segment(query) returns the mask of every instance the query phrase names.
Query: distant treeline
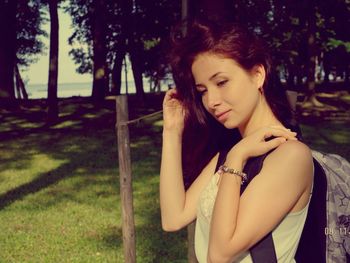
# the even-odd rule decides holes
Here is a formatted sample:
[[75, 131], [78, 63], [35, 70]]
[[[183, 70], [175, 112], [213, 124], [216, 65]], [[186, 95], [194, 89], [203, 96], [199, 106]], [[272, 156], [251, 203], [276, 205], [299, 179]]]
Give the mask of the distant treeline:
[[44, 47], [40, 37], [47, 37], [48, 33], [41, 30], [42, 23], [50, 21], [50, 78], [48, 92], [51, 92], [52, 104], [57, 96], [58, 44], [58, 24], [57, 9], [61, 8], [73, 18], [73, 33], [67, 41], [72, 47], [70, 53], [77, 66], [77, 71], [81, 73], [91, 73], [93, 77], [92, 97], [96, 101], [102, 101], [107, 94], [120, 94], [122, 70], [127, 55], [131, 63], [137, 93], [141, 99], [144, 95], [142, 76], [151, 77], [154, 91], [164, 77], [169, 77], [170, 70], [164, 58], [170, 30], [173, 26], [179, 24], [182, 19], [191, 19], [204, 16], [214, 19], [223, 19], [244, 24], [253, 30], [267, 41], [273, 52], [274, 66], [280, 77], [290, 89], [304, 91], [311, 97], [316, 87], [333, 89], [333, 85], [345, 89], [349, 88], [350, 70], [349, 66], [350, 52], [350, 0], [299, 1], [291, 0], [272, 0], [268, 1], [252, 0], [161, 0], [155, 1], [133, 0], [68, 0], [64, 1], [54, 0], [0, 0], [0, 98], [10, 99], [26, 97], [26, 92], [18, 68], [27, 67], [36, 60]]

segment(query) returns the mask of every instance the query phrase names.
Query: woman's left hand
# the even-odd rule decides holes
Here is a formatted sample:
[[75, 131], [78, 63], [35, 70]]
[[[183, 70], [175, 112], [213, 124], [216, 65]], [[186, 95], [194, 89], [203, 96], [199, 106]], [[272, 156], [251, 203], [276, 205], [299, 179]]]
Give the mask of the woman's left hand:
[[[235, 145], [231, 149], [228, 154], [233, 156], [234, 159], [240, 157], [244, 164], [248, 158], [258, 156], [268, 152], [282, 144], [288, 140], [297, 140], [296, 135], [298, 134], [287, 129], [282, 126], [270, 126], [261, 128], [245, 137]], [[265, 140], [271, 137], [276, 137], [269, 140]]]

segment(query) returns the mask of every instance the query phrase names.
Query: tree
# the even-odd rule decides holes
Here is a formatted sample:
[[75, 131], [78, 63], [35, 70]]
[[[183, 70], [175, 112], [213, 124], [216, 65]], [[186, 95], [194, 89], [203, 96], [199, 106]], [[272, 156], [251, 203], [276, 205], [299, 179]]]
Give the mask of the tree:
[[107, 92], [108, 84], [108, 66], [106, 65], [107, 61], [107, 32], [106, 15], [107, 17], [106, 6], [107, 4], [105, 0], [93, 0], [90, 5], [91, 25], [92, 44], [93, 54], [93, 83], [92, 98], [97, 102], [103, 101]]
[[[103, 53], [100, 57], [105, 57], [106, 78], [109, 79], [109, 73], [112, 77], [112, 87], [111, 92], [115, 94], [120, 94], [122, 64], [126, 56], [130, 56], [137, 94], [142, 98], [144, 93], [143, 88], [143, 74], [145, 73], [149, 76], [153, 76], [162, 77], [157, 74], [152, 75], [157, 69], [158, 64], [155, 62], [160, 53], [160, 46], [167, 35], [170, 27], [179, 16], [180, 12], [180, 4], [175, 1], [166, 0], [156, 1], [142, 1], [120, 0], [118, 1], [106, 1], [104, 8], [104, 21], [100, 25], [106, 24], [106, 29], [99, 32], [104, 32], [105, 37], [106, 57]], [[76, 61], [79, 65], [78, 70], [81, 72], [92, 72], [94, 62], [95, 44], [93, 41], [92, 18], [93, 18], [90, 7], [94, 1], [71, 0], [71, 4], [66, 10], [71, 14], [75, 28], [75, 31], [70, 39], [70, 44], [81, 43], [87, 43], [93, 47], [89, 49], [77, 48], [73, 48], [71, 53]]]
[[111, 14], [111, 19], [110, 23], [111, 25], [111, 29], [115, 30], [116, 35], [110, 34], [110, 39], [111, 43], [114, 43], [111, 50], [113, 54], [112, 71], [111, 70], [112, 81], [111, 94], [119, 95], [121, 91], [121, 83], [123, 62], [127, 53], [127, 42], [129, 37], [128, 35], [130, 30], [128, 22], [131, 20], [132, 10], [132, 2], [129, 0], [121, 0], [116, 3], [110, 10], [119, 10], [119, 12]]
[[36, 60], [35, 54], [42, 52], [43, 44], [37, 37], [41, 35], [45, 35], [44, 31], [40, 29], [40, 25], [44, 20], [41, 9], [41, 4], [39, 1], [31, 0], [16, 0], [12, 1], [0, 0], [0, 34], [2, 38], [0, 42], [0, 98], [9, 102], [6, 104], [11, 104], [15, 98], [15, 78], [17, 83], [23, 83], [20, 77], [20, 74], [16, 74], [16, 67], [26, 68], [27, 67]]
[[18, 64], [16, 64], [15, 69], [15, 83], [17, 94], [17, 98], [22, 99], [28, 100], [28, 95], [26, 91], [24, 83], [22, 79], [19, 71]]
[[58, 0], [49, 0], [48, 2], [50, 17], [50, 49], [49, 64], [48, 87], [48, 123], [51, 124], [55, 122], [58, 118], [58, 103], [57, 92], [58, 70], [58, 64], [59, 42], [59, 30], [58, 7]]
[[17, 28], [16, 53], [15, 70], [14, 68], [15, 76], [15, 81], [16, 89], [21, 92], [17, 92], [17, 98], [22, 98], [24, 99], [29, 98], [25, 88], [25, 85], [21, 77], [20, 71], [19, 69], [25, 70], [27, 68], [33, 63], [37, 61], [37, 55], [43, 51], [44, 47], [43, 42], [39, 38], [40, 35], [46, 37], [47, 33], [41, 29], [41, 24], [46, 22], [46, 18], [44, 15], [40, 1], [36, 1], [18, 0], [18, 3], [16, 17]]
[[79, 64], [77, 71], [80, 73], [89, 73], [93, 74], [93, 83], [92, 98], [97, 103], [103, 100], [107, 92], [108, 84], [108, 58], [108, 51], [107, 38], [108, 28], [107, 24], [108, 14], [108, 5], [113, 4], [111, 1], [99, 0], [81, 1], [83, 0], [71, 0], [69, 5], [65, 8], [66, 12], [70, 13], [75, 30], [69, 39], [69, 43], [72, 45], [78, 44], [78, 48], [73, 48], [70, 53], [75, 61]]
[[14, 87], [14, 71], [16, 55], [16, 20], [17, 2], [16, 0], [10, 1], [0, 0], [0, 36], [2, 36], [2, 40], [0, 42], [0, 98], [10, 100], [14, 100], [15, 96]]

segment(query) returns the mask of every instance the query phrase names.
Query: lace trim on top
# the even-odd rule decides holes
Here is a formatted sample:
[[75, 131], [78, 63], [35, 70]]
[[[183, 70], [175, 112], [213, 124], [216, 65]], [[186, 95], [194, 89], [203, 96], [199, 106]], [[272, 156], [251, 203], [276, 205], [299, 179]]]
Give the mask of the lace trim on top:
[[217, 173], [215, 173], [210, 180], [207, 186], [205, 187], [200, 195], [197, 210], [197, 214], [198, 216], [202, 215], [209, 222], [210, 222], [212, 214], [218, 189], [217, 185], [221, 176]]

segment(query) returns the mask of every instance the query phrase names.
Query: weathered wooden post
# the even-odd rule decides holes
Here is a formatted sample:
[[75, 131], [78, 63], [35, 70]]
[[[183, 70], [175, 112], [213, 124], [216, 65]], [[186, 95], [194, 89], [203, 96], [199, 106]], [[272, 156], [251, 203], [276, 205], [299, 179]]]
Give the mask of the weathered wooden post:
[[195, 253], [194, 246], [194, 240], [195, 226], [196, 222], [193, 222], [187, 226], [187, 230], [188, 246], [188, 250], [187, 254], [188, 260], [189, 263], [198, 263]]
[[136, 263], [135, 235], [134, 217], [133, 206], [132, 181], [130, 151], [130, 143], [128, 125], [127, 123], [128, 119], [128, 112], [127, 95], [116, 96], [116, 123], [118, 147], [119, 170], [120, 182], [120, 189], [122, 213], [122, 229], [123, 237], [124, 257], [126, 263]]

